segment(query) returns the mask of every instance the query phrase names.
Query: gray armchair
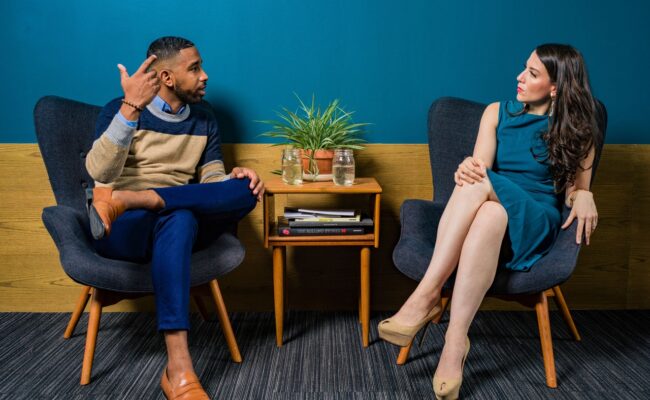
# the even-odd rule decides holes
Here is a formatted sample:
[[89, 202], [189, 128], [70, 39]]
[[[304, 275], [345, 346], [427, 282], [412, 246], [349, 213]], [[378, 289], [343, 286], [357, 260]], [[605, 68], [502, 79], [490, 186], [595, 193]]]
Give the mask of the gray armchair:
[[[91, 296], [92, 297], [81, 377], [82, 386], [90, 382], [92, 365], [102, 308], [128, 298], [132, 298], [154, 293], [149, 264], [141, 264], [104, 258], [94, 251], [85, 204], [85, 190], [92, 187], [94, 182], [85, 169], [85, 157], [93, 142], [96, 119], [100, 111], [100, 107], [52, 96], [48, 96], [39, 100], [35, 107], [34, 116], [37, 138], [57, 204], [43, 209], [42, 220], [59, 250], [61, 265], [71, 279], [84, 286], [64, 335], [66, 339], [71, 336]], [[201, 250], [194, 253], [191, 260], [191, 276], [192, 296], [203, 317], [208, 317], [200, 296], [202, 292], [211, 294], [233, 361], [238, 362], [242, 360], [219, 287], [216, 279], [237, 267], [243, 260], [246, 251], [234, 234], [236, 225]]]
[[[455, 186], [453, 175], [458, 165], [464, 158], [472, 153], [481, 117], [486, 105], [455, 98], [441, 98], [431, 105], [428, 118], [428, 139], [434, 189], [434, 200], [407, 200], [402, 204], [400, 213], [401, 233], [399, 241], [393, 252], [393, 261], [399, 270], [414, 280], [421, 280], [428, 266], [434, 248], [438, 222]], [[538, 261], [529, 272], [522, 272], [500, 269], [487, 295], [515, 301], [534, 308], [537, 314], [547, 385], [552, 388], [557, 387], [547, 297], [553, 297], [575, 339], [579, 341], [580, 337], [559, 286], [569, 279], [575, 268], [580, 247], [575, 241], [577, 223], [575, 222], [567, 229], [561, 231], [549, 253]], [[606, 108], [598, 102], [598, 124], [604, 138], [607, 122]], [[443, 289], [443, 310], [451, 297], [452, 278]], [[397, 363], [402, 364], [406, 362], [411, 344], [401, 349]], [[592, 172], [592, 179], [599, 161], [602, 148], [598, 148]], [[565, 207], [562, 214], [562, 222], [568, 217], [570, 210]]]

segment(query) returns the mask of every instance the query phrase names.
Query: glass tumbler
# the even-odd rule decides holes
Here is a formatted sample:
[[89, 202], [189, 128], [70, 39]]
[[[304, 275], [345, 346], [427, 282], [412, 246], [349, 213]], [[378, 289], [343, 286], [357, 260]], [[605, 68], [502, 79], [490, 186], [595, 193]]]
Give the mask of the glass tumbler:
[[302, 170], [301, 153], [300, 149], [289, 148], [282, 151], [282, 179], [285, 184], [296, 185], [302, 184]]
[[333, 181], [336, 185], [347, 186], [353, 185], [355, 177], [355, 162], [352, 149], [336, 149], [334, 154], [332, 166]]

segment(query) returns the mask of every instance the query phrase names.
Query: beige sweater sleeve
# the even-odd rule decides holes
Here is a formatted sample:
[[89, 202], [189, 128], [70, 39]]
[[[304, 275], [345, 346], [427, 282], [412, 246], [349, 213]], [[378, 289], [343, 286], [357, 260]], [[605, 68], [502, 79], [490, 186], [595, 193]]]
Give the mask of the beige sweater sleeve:
[[86, 158], [86, 168], [91, 177], [97, 182], [106, 183], [111, 183], [121, 175], [128, 155], [131, 141], [135, 132], [135, 128], [131, 128], [122, 122], [115, 116], [107, 129], [94, 143]]
[[200, 183], [206, 183], [219, 182], [224, 181], [230, 179], [230, 175], [225, 173], [225, 168], [223, 162], [219, 160], [215, 160], [203, 165], [198, 168], [198, 177]]

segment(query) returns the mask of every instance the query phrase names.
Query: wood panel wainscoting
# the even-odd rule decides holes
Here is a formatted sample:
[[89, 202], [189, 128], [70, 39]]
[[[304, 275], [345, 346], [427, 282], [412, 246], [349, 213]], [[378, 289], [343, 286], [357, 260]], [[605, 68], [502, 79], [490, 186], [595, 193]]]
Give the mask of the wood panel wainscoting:
[[[593, 189], [600, 214], [598, 228], [590, 246], [582, 248], [577, 270], [562, 288], [571, 309], [627, 309], [650, 308], [650, 230], [645, 229], [650, 225], [650, 145], [606, 145]], [[71, 312], [81, 287], [66, 276], [59, 264], [58, 253], [40, 218], [42, 208], [55, 203], [37, 144], [1, 144], [0, 149], [0, 312]], [[396, 310], [415, 286], [415, 282], [405, 277], [394, 267], [391, 255], [399, 236], [399, 211], [401, 203], [408, 198], [432, 199], [432, 189], [427, 144], [370, 144], [365, 151], [356, 152], [357, 176], [374, 176], [382, 186], [382, 233], [379, 247], [372, 255], [372, 310]], [[355, 310], [359, 279], [355, 249], [292, 248], [287, 254], [291, 268], [286, 271], [287, 303], [289, 308], [307, 310]], [[258, 206], [239, 226], [239, 235], [247, 249], [246, 257], [241, 267], [219, 280], [229, 311], [273, 311], [272, 251], [263, 247], [262, 207]], [[266, 179], [280, 165], [280, 148], [262, 144], [224, 144], [223, 149], [227, 168], [238, 165], [254, 168]], [[318, 200], [291, 196], [291, 205], [330, 206], [355, 206], [327, 196], [317, 196]], [[106, 311], [153, 310], [153, 300], [149, 299], [122, 302]], [[482, 309], [516, 309], [513, 304], [488, 299]], [[287, 196], [278, 195], [276, 201], [278, 208], [287, 203]]]

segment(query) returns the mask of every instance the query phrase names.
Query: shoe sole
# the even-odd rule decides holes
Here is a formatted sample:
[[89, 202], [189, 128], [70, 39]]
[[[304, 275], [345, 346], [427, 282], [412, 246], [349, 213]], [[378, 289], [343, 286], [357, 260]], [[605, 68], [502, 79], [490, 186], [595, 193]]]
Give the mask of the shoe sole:
[[385, 341], [398, 346], [403, 347], [407, 346], [413, 341], [414, 337], [412, 337], [392, 332], [385, 332], [379, 331], [379, 337]]
[[90, 205], [88, 213], [90, 224], [91, 233], [94, 239], [98, 240], [102, 239], [105, 235], [106, 231], [105, 227], [94, 205]]

